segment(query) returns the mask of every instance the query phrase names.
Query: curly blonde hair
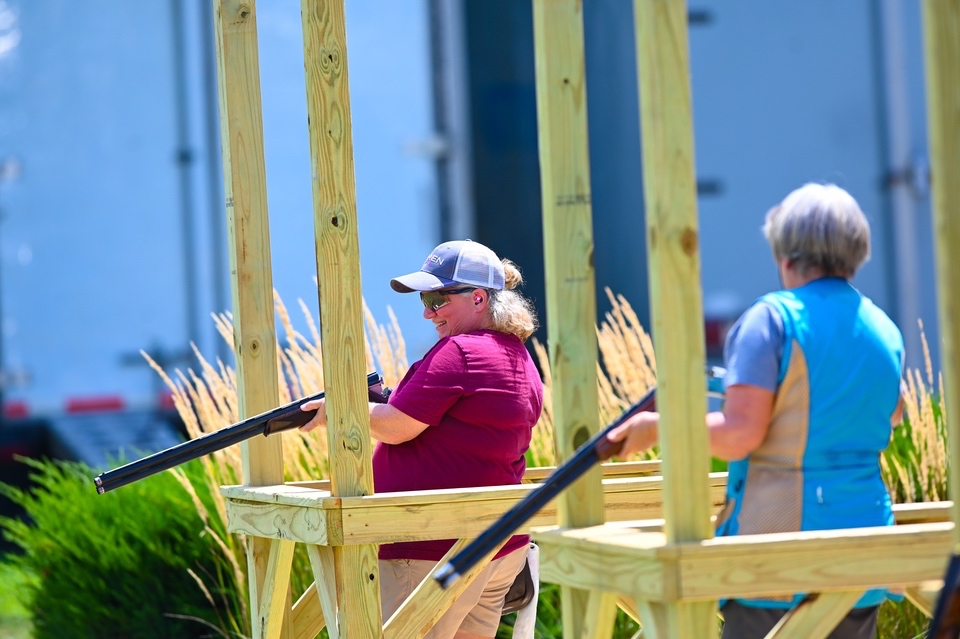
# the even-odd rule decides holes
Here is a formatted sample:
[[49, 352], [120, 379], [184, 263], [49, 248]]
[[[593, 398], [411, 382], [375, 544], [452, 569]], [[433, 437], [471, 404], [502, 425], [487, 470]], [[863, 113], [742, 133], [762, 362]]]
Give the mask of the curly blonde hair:
[[518, 267], [511, 261], [507, 259], [501, 259], [505, 276], [505, 288], [501, 290], [488, 290], [490, 314], [494, 330], [514, 335], [524, 342], [534, 333], [539, 326], [535, 310], [532, 303], [515, 289], [523, 283], [523, 279]]

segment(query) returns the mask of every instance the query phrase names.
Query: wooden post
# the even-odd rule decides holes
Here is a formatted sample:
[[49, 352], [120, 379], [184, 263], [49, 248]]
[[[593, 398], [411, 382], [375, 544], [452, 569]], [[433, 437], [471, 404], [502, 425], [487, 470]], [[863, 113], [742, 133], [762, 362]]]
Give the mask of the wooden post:
[[[235, 349], [237, 369], [239, 409], [241, 417], [257, 414], [279, 405], [278, 376], [264, 158], [255, 4], [252, 0], [214, 0], [221, 129], [227, 221], [228, 225]], [[279, 637], [289, 603], [288, 596], [289, 573], [293, 549], [293, 542], [250, 537], [247, 542], [248, 575], [253, 637]], [[243, 477], [246, 485], [267, 485], [283, 483], [282, 452], [280, 437], [252, 439], [242, 444]]]
[[[929, 141], [932, 175], [934, 236], [935, 240], [941, 356], [944, 376], [944, 402], [956, 402], [960, 396], [960, 282], [960, 264], [954, 252], [960, 243], [960, 115], [960, 0], [925, 0], [923, 4]], [[960, 410], [952, 403], [946, 411], [951, 467], [960, 470]], [[960, 472], [950, 473], [949, 493], [953, 503], [955, 552], [960, 554]]]
[[[688, 59], [687, 12], [685, 0], [634, 0], [638, 81], [640, 100], [643, 169], [653, 336], [658, 366], [658, 405], [661, 415], [660, 441], [663, 460], [665, 533], [667, 544], [696, 541], [712, 537], [708, 480], [710, 457], [704, 419], [706, 406], [704, 382], [705, 358], [693, 141], [692, 105]], [[715, 602], [661, 605], [642, 602], [638, 596], [640, 615], [655, 637], [717, 637]]]
[[[556, 453], [559, 461], [566, 458], [599, 429], [596, 366], [597, 355], [595, 283], [587, 119], [587, 98], [581, 0], [533, 0], [539, 148], [543, 216], [548, 339], [552, 379]], [[596, 468], [558, 497], [558, 521], [562, 527], [583, 527], [604, 522], [600, 468]], [[586, 629], [599, 630], [608, 627], [601, 618], [614, 616], [616, 602], [610, 597], [595, 598], [591, 607], [589, 593], [562, 586], [562, 612], [564, 636], [580, 638]]]
[[[348, 81], [344, 0], [302, 0], [302, 18], [317, 262], [324, 377], [327, 394], [328, 448], [330, 456], [331, 492], [337, 497], [373, 494], [370, 433], [366, 385], [366, 359], [363, 326], [352, 131]], [[381, 636], [382, 629], [376, 544], [333, 546], [338, 618], [327, 617], [328, 626], [339, 621], [338, 636], [342, 639]]]

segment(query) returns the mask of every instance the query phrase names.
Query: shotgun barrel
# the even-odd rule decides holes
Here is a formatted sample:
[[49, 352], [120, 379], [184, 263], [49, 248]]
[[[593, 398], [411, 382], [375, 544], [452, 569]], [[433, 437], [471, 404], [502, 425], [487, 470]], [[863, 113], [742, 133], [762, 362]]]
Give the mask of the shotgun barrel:
[[[317, 411], [304, 411], [299, 408], [305, 403], [326, 396], [323, 391], [246, 419], [217, 431], [211, 432], [98, 475], [94, 480], [97, 491], [101, 494], [251, 438], [259, 434], [266, 436], [302, 426], [311, 420]], [[368, 397], [370, 402], [385, 403], [388, 393], [383, 387], [383, 381], [379, 373], [373, 372], [367, 375]]]
[[[623, 442], [609, 442], [607, 435], [636, 413], [655, 409], [655, 386], [602, 430], [578, 448], [576, 452], [559, 466], [542, 484], [517, 503], [479, 536], [445, 564], [435, 573], [434, 578], [444, 589], [449, 586], [531, 518], [548, 503], [596, 464], [611, 458], [622, 450]], [[707, 372], [707, 391], [712, 396], [721, 395], [723, 391], [722, 382], [725, 370], [718, 367], [710, 367]]]

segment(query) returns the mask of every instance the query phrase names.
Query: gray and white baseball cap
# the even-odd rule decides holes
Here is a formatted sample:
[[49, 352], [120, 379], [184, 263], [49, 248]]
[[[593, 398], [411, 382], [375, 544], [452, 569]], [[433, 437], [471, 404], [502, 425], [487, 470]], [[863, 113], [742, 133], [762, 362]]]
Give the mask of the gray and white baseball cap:
[[505, 285], [505, 277], [502, 262], [492, 250], [481, 244], [468, 239], [446, 242], [436, 247], [427, 258], [419, 271], [395, 278], [390, 281], [391, 287], [398, 292], [430, 291], [462, 284], [484, 288], [502, 290]]

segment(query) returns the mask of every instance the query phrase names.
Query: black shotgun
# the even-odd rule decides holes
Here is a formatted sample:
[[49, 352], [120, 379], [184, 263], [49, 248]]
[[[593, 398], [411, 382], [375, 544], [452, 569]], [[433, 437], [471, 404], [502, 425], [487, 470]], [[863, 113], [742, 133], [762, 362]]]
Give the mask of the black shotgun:
[[[555, 470], [544, 482], [516, 504], [479, 536], [445, 564], [435, 573], [434, 578], [444, 589], [449, 586], [531, 518], [548, 503], [596, 464], [607, 460], [620, 452], [623, 442], [612, 442], [607, 439], [608, 434], [638, 412], [655, 410], [655, 385], [642, 397], [602, 430], [578, 448], [576, 452]], [[708, 394], [719, 395], [723, 392], [722, 380], [726, 370], [712, 366], [707, 373]]]
[[[186, 462], [225, 448], [260, 434], [265, 436], [299, 427], [310, 421], [317, 411], [304, 411], [299, 408], [305, 403], [325, 396], [324, 391], [300, 399], [214, 432], [206, 434], [103, 473], [94, 479], [97, 491], [101, 494], [147, 477]], [[385, 403], [390, 389], [384, 389], [381, 376], [375, 372], [367, 374], [369, 402]]]

